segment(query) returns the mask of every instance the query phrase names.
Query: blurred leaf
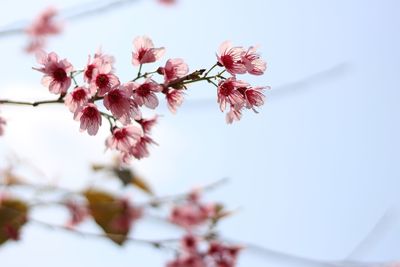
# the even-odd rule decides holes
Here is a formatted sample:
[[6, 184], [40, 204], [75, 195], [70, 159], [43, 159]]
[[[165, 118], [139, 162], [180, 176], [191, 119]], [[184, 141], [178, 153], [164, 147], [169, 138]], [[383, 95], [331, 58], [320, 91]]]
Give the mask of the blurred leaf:
[[121, 181], [124, 185], [125, 186], [129, 184], [131, 184], [144, 192], [148, 194], [153, 195], [153, 192], [150, 187], [148, 183], [143, 179], [135, 175], [133, 171], [131, 169], [125, 168], [113, 168], [113, 172]]
[[228, 217], [234, 214], [236, 212], [234, 211], [230, 211], [226, 210], [224, 206], [221, 204], [216, 204], [215, 209], [215, 214], [211, 219], [213, 227], [215, 227], [218, 223], [219, 221]]
[[92, 166], [91, 166], [93, 171], [95, 171], [95, 172], [103, 170], [107, 168], [107, 166], [100, 164], [92, 164]]
[[27, 204], [19, 200], [6, 199], [1, 201], [0, 206], [0, 245], [1, 245], [10, 239], [17, 240], [19, 239], [20, 228], [26, 223], [27, 219], [28, 208]]
[[121, 246], [125, 241], [130, 229], [129, 227], [119, 227], [116, 223], [126, 211], [120, 200], [116, 199], [115, 197], [108, 193], [95, 190], [87, 190], [84, 194], [89, 203], [89, 210], [95, 221], [103, 230], [109, 239]]
[[25, 184], [24, 179], [14, 174], [14, 173], [10, 171], [6, 171], [5, 173], [4, 171], [3, 183], [8, 186], [21, 185]]

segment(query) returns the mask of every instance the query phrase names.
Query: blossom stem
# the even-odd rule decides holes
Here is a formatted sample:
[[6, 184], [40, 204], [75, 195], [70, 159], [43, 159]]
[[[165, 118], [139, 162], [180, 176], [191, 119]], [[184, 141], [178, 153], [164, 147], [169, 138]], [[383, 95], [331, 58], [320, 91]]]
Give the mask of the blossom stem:
[[78, 87], [79, 86], [74, 76], [72, 74], [71, 76], [72, 81], [73, 80], [75, 87]]
[[[115, 122], [115, 118], [111, 115], [108, 114], [104, 112], [100, 112], [101, 115], [107, 119], [110, 125], [110, 131], [112, 134], [115, 124], [114, 126]], [[114, 120], [114, 124], [113, 122], [112, 120]]]
[[146, 77], [152, 74], [157, 73], [157, 71], [152, 71], [154, 72], [147, 72], [143, 74], [139, 75], [131, 81], [133, 82], [136, 81], [141, 78], [148, 78]]
[[204, 77], [207, 77], [210, 72], [216, 67], [218, 66], [218, 63], [215, 63], [204, 75]]
[[211, 80], [219, 77], [217, 76], [219, 75], [216, 75], [208, 77], [203, 77], [193, 80], [186, 81], [182, 82], [183, 85], [197, 82], [202, 81], [208, 81], [208, 82], [213, 84], [218, 87], [218, 85]]
[[141, 75], [141, 72], [143, 64], [140, 64], [139, 69], [137, 74], [137, 78], [136, 76], [137, 80]]
[[217, 76], [218, 77], [225, 80], [226, 78], [223, 76], [221, 75], [226, 72], [226, 69], [224, 69], [224, 70], [218, 73]]

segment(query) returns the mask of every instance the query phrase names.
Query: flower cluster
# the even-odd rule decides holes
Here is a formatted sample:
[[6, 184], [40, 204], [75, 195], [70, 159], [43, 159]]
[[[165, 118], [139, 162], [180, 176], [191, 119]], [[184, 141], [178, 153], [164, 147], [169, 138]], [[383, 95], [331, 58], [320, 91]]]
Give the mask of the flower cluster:
[[[89, 57], [86, 66], [76, 71], [67, 59], [60, 59], [56, 53], [38, 53], [38, 61], [42, 66], [34, 69], [43, 73], [42, 83], [51, 93], [59, 95], [57, 102], [64, 103], [73, 114], [74, 119], [80, 122], [80, 131], [87, 131], [89, 135], [96, 135], [104, 118], [109, 122], [111, 135], [106, 141], [107, 148], [114, 149], [120, 152], [125, 162], [132, 158], [140, 159], [149, 155], [148, 146], [156, 143], [150, 136], [151, 127], [157, 122], [157, 117], [147, 119], [142, 117], [142, 108], [154, 110], [160, 105], [160, 94], [164, 96], [168, 109], [174, 114], [184, 101], [184, 92], [189, 84], [196, 82], [205, 81], [217, 87], [217, 97], [220, 108], [223, 112], [228, 104], [230, 110], [227, 114], [227, 121], [240, 120], [242, 108], [254, 109], [264, 103], [263, 87], [252, 87], [247, 83], [236, 79], [236, 74], [247, 72], [251, 74], [260, 75], [265, 71], [266, 64], [251, 46], [247, 51], [239, 47], [230, 47], [228, 42], [223, 43], [217, 56], [218, 62], [208, 70], [202, 69], [190, 73], [188, 65], [180, 58], [171, 58], [153, 71], [142, 73], [143, 65], [156, 62], [165, 54], [166, 49], [162, 47], [156, 47], [150, 38], [143, 36], [134, 38], [131, 65], [139, 67], [137, 76], [130, 80], [123, 83], [117, 75], [114, 66], [115, 58], [100, 51]], [[225, 68], [213, 76], [209, 73], [218, 66]], [[77, 77], [82, 74], [82, 84], [77, 83]], [[158, 82], [155, 78], [156, 74], [162, 77]], [[232, 77], [222, 76], [227, 71]], [[72, 84], [76, 85], [70, 90]]]
[[[200, 195], [199, 191], [193, 191], [187, 198], [183, 204], [179, 204], [173, 207], [170, 216], [170, 221], [184, 228], [186, 233], [181, 240], [181, 248], [180, 252], [175, 259], [167, 263], [167, 267], [212, 267], [217, 266], [232, 267], [236, 266], [237, 257], [241, 247], [227, 245], [218, 240], [218, 236], [212, 230], [220, 219], [230, 214], [224, 211], [222, 206], [212, 203], [205, 204], [200, 201]], [[200, 235], [197, 230], [205, 227], [207, 230], [206, 234]], [[208, 247], [205, 251], [202, 249]]]
[[188, 231], [190, 231], [197, 227], [205, 224], [211, 220], [217, 215], [218, 211], [218, 205], [213, 203], [207, 204], [200, 202], [200, 197], [199, 192], [193, 191], [189, 196], [185, 203], [175, 206], [172, 210], [170, 217], [171, 222], [178, 225], [182, 227]]
[[[221, 183], [219, 182], [181, 194], [162, 196], [156, 196], [145, 180], [138, 178], [132, 169], [122, 166], [119, 161], [111, 164], [96, 164], [92, 166], [95, 172], [103, 172], [125, 187], [145, 193], [145, 199], [140, 203], [132, 200], [132, 195], [111, 193], [92, 186], [77, 191], [52, 185], [50, 192], [47, 184], [33, 183], [16, 174], [17, 169], [13, 166], [8, 166], [5, 170], [0, 169], [0, 183], [4, 188], [0, 195], [0, 223], [0, 246], [7, 242], [20, 240], [23, 228], [31, 221], [54, 229], [61, 229], [87, 237], [105, 238], [120, 246], [130, 242], [149, 245], [156, 249], [177, 252], [170, 256], [175, 258], [165, 263], [165, 267], [233, 267], [237, 265], [237, 259], [242, 247], [233, 245], [222, 239], [217, 231], [219, 222], [232, 213], [226, 211], [222, 205], [213, 203], [202, 203], [201, 194]], [[167, 224], [173, 223], [185, 230], [181, 236], [165, 239], [158, 239], [137, 238], [133, 230], [140, 223], [145, 223], [148, 218], [158, 220]], [[38, 208], [52, 207], [55, 203], [66, 212], [67, 217], [54, 224], [29, 216]], [[21, 185], [39, 196], [35, 199], [29, 200], [21, 200], [16, 192]], [[86, 232], [82, 226], [86, 222], [91, 222], [98, 226], [98, 232]], [[145, 130], [154, 124], [154, 119], [142, 123]], [[47, 193], [59, 197], [49, 200]]]
[[218, 65], [225, 67], [225, 70], [231, 74], [231, 78], [221, 80], [218, 86], [218, 102], [223, 113], [226, 109], [227, 104], [230, 109], [226, 116], [227, 123], [240, 120], [243, 108], [251, 109], [257, 112], [255, 108], [263, 105], [265, 96], [263, 94], [263, 90], [269, 87], [253, 87], [249, 84], [243, 81], [236, 79], [236, 75], [248, 73], [254, 75], [263, 75], [266, 69], [266, 63], [257, 52], [257, 48], [253, 47], [248, 48], [247, 50], [242, 47], [233, 47], [230, 41], [226, 41], [220, 45], [218, 56]]
[[232, 267], [236, 266], [237, 260], [238, 255], [242, 247], [237, 246], [233, 245], [227, 245], [221, 242], [217, 241], [213, 241], [203, 240], [209, 246], [204, 252], [200, 248], [200, 242], [202, 240], [192, 235], [187, 235], [182, 238], [181, 243], [182, 253], [178, 254], [175, 259], [167, 263], [166, 267]]

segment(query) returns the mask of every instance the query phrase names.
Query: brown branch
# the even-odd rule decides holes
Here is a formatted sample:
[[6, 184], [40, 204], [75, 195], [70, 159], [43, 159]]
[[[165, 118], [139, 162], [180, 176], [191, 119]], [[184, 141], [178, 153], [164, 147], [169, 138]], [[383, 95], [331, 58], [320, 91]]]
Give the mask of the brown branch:
[[64, 102], [63, 98], [59, 98], [55, 100], [48, 100], [31, 102], [25, 101], [17, 101], [4, 99], [0, 99], [0, 104], [22, 105], [28, 106], [32, 106], [34, 107], [45, 104], [51, 104], [62, 103]]

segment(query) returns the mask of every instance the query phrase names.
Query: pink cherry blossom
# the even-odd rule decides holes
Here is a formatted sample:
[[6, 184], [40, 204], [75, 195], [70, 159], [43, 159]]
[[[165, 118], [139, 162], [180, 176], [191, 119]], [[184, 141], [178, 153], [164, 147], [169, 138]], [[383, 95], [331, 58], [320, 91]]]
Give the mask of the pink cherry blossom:
[[110, 110], [116, 119], [124, 118], [124, 121], [129, 122], [129, 120], [131, 112], [131, 101], [129, 93], [127, 91], [119, 89], [120, 88], [115, 88], [110, 91], [104, 96], [104, 105], [106, 109]]
[[41, 38], [37, 37], [38, 38], [32, 38], [29, 42], [27, 46], [25, 47], [25, 51], [28, 53], [33, 53], [40, 52], [45, 46], [46, 42], [45, 38]]
[[242, 115], [242, 107], [236, 108], [238, 107], [234, 108], [236, 107], [232, 105], [231, 104], [229, 112], [227, 112], [226, 117], [226, 121], [228, 124], [232, 124], [235, 121], [239, 121], [241, 119]]
[[164, 75], [164, 84], [169, 84], [167, 83], [174, 80], [184, 76], [189, 72], [189, 68], [187, 64], [183, 61], [183, 59], [178, 58], [176, 59], [169, 59], [166, 63], [165, 67], [164, 68], [160, 68], [159, 71], [160, 72]]
[[265, 95], [263, 94], [263, 90], [266, 89], [270, 88], [268, 87], [251, 87], [247, 88], [243, 88], [239, 89], [240, 91], [243, 90], [243, 92], [242, 92], [246, 101], [246, 106], [248, 109], [252, 109], [255, 111], [254, 107], [259, 107], [263, 105], [265, 100]]
[[175, 89], [169, 88], [166, 93], [166, 97], [168, 108], [172, 113], [176, 113], [178, 106], [179, 108], [182, 104], [184, 99], [184, 91]]
[[112, 73], [112, 69], [110, 68], [109, 64], [104, 64], [99, 67], [93, 69], [92, 78], [91, 82], [90, 83], [90, 90], [92, 95], [96, 94], [101, 97], [103, 96], [112, 89], [120, 85], [120, 82], [117, 76]]
[[155, 109], [158, 106], [159, 102], [157, 97], [155, 93], [163, 91], [162, 90], [162, 86], [153, 81], [152, 81], [149, 77], [144, 83], [140, 85], [136, 83], [133, 83], [133, 95], [132, 95], [134, 100], [139, 106], [143, 106], [143, 105], [151, 109]]
[[151, 144], [157, 144], [150, 136], [146, 135], [143, 135], [136, 144], [135, 146], [131, 147], [130, 152], [129, 150], [129, 155], [134, 157], [139, 160], [145, 157], [148, 157], [150, 153], [149, 154], [148, 146]]
[[29, 35], [38, 37], [36, 36], [52, 35], [60, 33], [62, 29], [61, 24], [58, 23], [54, 21], [54, 18], [58, 15], [58, 11], [53, 7], [48, 7], [39, 14], [37, 18], [33, 21], [33, 23], [26, 28], [26, 31]]
[[146, 36], [140, 36], [135, 38], [133, 43], [134, 47], [134, 50], [132, 54], [132, 64], [135, 66], [146, 63], [151, 63], [156, 61], [163, 56], [165, 52], [165, 48], [164, 47], [158, 48], [154, 48], [154, 45], [151, 39]]
[[226, 68], [227, 71], [233, 75], [238, 74], [242, 74], [246, 73], [246, 67], [243, 63], [242, 60], [242, 56], [245, 52], [244, 48], [242, 47], [232, 47], [232, 43], [229, 41], [225, 41], [220, 45], [218, 54], [217, 55], [218, 63]]
[[77, 225], [84, 221], [88, 216], [89, 212], [85, 205], [82, 205], [74, 201], [67, 201], [65, 204], [70, 213], [70, 218], [66, 224], [66, 227], [71, 228], [72, 228]]
[[245, 82], [238, 80], [237, 81], [235, 77], [232, 77], [227, 79], [220, 82], [218, 86], [217, 93], [217, 100], [220, 106], [221, 111], [224, 111], [226, 109], [226, 105], [227, 103], [231, 105], [239, 107], [245, 104], [245, 100], [242, 94], [238, 89], [243, 87], [247, 87], [250, 85]]
[[73, 91], [66, 95], [64, 102], [71, 112], [74, 112], [83, 106], [87, 103], [90, 97], [89, 89], [85, 87], [81, 86], [82, 87], [75, 87]]
[[45, 74], [42, 80], [42, 84], [47, 87], [48, 87], [50, 92], [56, 94], [66, 93], [71, 84], [71, 80], [70, 75], [74, 67], [65, 59], [61, 60], [60, 61], [57, 54], [53, 52], [47, 54], [43, 52], [38, 55], [38, 62], [44, 66], [41, 68], [32, 68]]
[[[166, 267], [206, 267], [208, 266], [204, 260], [201, 256], [202, 255], [186, 255], [184, 256], [179, 256], [175, 259], [174, 260], [167, 263]], [[218, 266], [217, 266], [215, 267], [220, 267]]]
[[76, 120], [80, 120], [80, 127], [81, 131], [87, 130], [88, 134], [91, 135], [96, 135], [100, 126], [101, 126], [102, 122], [101, 114], [100, 113], [96, 105], [92, 103], [88, 103], [82, 108], [76, 111], [74, 117]]
[[248, 73], [255, 75], [263, 75], [267, 67], [266, 62], [261, 59], [259, 54], [256, 52], [257, 48], [251, 46], [242, 56], [242, 61], [245, 66]]
[[46, 37], [50, 35], [55, 35], [60, 33], [62, 29], [61, 23], [55, 21], [54, 18], [57, 16], [58, 12], [55, 8], [49, 7], [42, 12], [41, 12], [37, 18], [25, 29], [26, 33], [32, 38], [25, 49], [29, 53], [35, 52], [39, 52], [45, 45], [46, 41]]
[[216, 206], [213, 204], [206, 204], [195, 202], [190, 202], [175, 206], [172, 211], [170, 217], [170, 221], [186, 229], [191, 229], [198, 226], [202, 225], [214, 216], [216, 211]]
[[181, 240], [181, 246], [184, 251], [188, 253], [193, 254], [197, 253], [198, 245], [199, 241], [197, 237], [191, 234], [186, 234]]
[[242, 247], [236, 246], [229, 246], [221, 243], [217, 241], [212, 241], [210, 244], [207, 254], [209, 260], [215, 263], [214, 264], [213, 266], [229, 267], [233, 267], [236, 266], [238, 255]]
[[173, 5], [177, 3], [177, 0], [158, 0], [159, 3], [167, 5]]
[[133, 206], [127, 199], [120, 199], [118, 203], [120, 207], [121, 211], [121, 215], [120, 213], [117, 217], [115, 217], [111, 223], [111, 227], [116, 230], [121, 231], [129, 231], [133, 223], [142, 217], [143, 212], [141, 208]]
[[4, 135], [4, 127], [6, 124], [6, 120], [2, 117], [0, 117], [0, 136]]
[[142, 127], [143, 131], [147, 134], [151, 133], [152, 128], [157, 124], [158, 120], [158, 116], [156, 114], [154, 117], [147, 119], [143, 119], [143, 118], [137, 121]]
[[114, 57], [102, 53], [101, 49], [99, 49], [95, 54], [93, 59], [92, 61], [90, 56], [89, 55], [87, 64], [84, 70], [84, 81], [88, 83], [92, 81], [93, 77], [93, 73], [96, 68], [103, 68], [104, 72], [108, 73], [112, 71], [113, 71], [113, 67], [114, 61], [115, 63]]
[[117, 128], [113, 130], [113, 135], [106, 139], [106, 146], [111, 149], [116, 149], [122, 152], [129, 152], [132, 146], [135, 146], [136, 144], [140, 139], [143, 135], [143, 131], [141, 127], [139, 126], [130, 125], [122, 128]]

